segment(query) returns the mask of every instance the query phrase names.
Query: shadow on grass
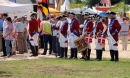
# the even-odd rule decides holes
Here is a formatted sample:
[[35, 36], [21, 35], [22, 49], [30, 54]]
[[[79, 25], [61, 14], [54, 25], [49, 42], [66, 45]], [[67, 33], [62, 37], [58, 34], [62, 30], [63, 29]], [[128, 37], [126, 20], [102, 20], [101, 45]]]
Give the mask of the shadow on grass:
[[10, 73], [4, 71], [0, 71], [0, 77], [11, 77], [14, 76]]

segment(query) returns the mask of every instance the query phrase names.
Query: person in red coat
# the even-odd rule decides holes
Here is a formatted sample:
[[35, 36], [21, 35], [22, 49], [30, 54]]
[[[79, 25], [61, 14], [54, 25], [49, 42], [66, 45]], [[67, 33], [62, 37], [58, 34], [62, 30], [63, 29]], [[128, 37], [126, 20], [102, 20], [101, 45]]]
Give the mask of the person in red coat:
[[36, 18], [34, 17], [36, 17], [36, 13], [31, 13], [30, 17], [31, 19], [29, 21], [29, 35], [30, 47], [32, 52], [32, 56], [38, 56], [38, 32], [37, 34], [38, 28], [38, 22]]
[[61, 53], [59, 58], [64, 58], [62, 57], [67, 58], [67, 50], [68, 52], [67, 43], [67, 33], [68, 27], [68, 23], [66, 19], [67, 16], [65, 14], [61, 14], [63, 15], [60, 15], [61, 23], [61, 25], [57, 27], [55, 26], [52, 27], [53, 29], [60, 30], [59, 34], [59, 38], [60, 46]]
[[108, 31], [107, 31], [109, 42], [108, 40], [110, 50], [111, 60], [109, 61], [115, 61], [116, 62], [120, 60], [117, 58], [119, 58], [118, 55], [118, 47], [117, 49], [118, 43], [118, 37], [119, 39], [118, 33], [120, 32], [121, 28], [121, 26], [115, 16], [116, 16], [116, 13], [112, 12], [108, 13], [109, 15], [110, 20], [110, 24], [108, 26]]
[[[84, 27], [83, 27], [83, 31], [82, 34], [84, 37], [86, 34], [92, 34], [93, 31], [93, 23], [92, 20], [89, 19], [90, 14], [89, 13], [86, 13], [82, 15], [84, 16], [85, 21], [84, 21]], [[91, 46], [90, 43], [87, 42], [88, 46], [87, 52], [86, 51], [82, 52], [88, 56], [85, 58], [85, 60], [90, 60], [90, 54], [91, 54]], [[87, 53], [87, 54], [86, 54]]]
[[[109, 17], [104, 17], [104, 21], [103, 21], [106, 26], [108, 27], [108, 21], [109, 23], [108, 18]], [[105, 44], [106, 43], [102, 44], [102, 50], [105, 51]]]
[[75, 14], [72, 12], [68, 12], [68, 16], [70, 20], [71, 19], [70, 23], [69, 24], [67, 32], [68, 30], [68, 43], [71, 49], [71, 52], [70, 59], [73, 58], [77, 58], [77, 49], [74, 43], [75, 40], [78, 39], [79, 35], [79, 31], [80, 27], [79, 22], [75, 17]]
[[[97, 55], [96, 59], [97, 61], [101, 61], [102, 59], [102, 52], [103, 50], [102, 49], [103, 39], [105, 39], [105, 38], [107, 34], [106, 31], [107, 33], [107, 27], [105, 23], [104, 24], [105, 19], [104, 18], [100, 18], [100, 20], [97, 25], [95, 35], [97, 36], [96, 45], [96, 55]], [[99, 41], [100, 40], [102, 41]], [[104, 41], [105, 41], [106, 40], [104, 40]]]

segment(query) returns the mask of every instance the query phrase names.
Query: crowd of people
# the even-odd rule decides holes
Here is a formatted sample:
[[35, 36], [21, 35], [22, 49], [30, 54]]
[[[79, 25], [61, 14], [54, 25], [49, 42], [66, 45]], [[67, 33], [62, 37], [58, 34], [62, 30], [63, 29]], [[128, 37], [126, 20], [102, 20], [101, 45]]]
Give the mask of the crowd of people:
[[12, 55], [15, 55], [16, 54], [16, 50], [18, 50], [19, 54], [23, 54], [24, 52], [28, 52], [27, 43], [27, 28], [28, 24], [27, 17], [26, 15], [22, 17], [18, 17], [16, 16], [12, 19], [13, 18], [9, 17], [7, 13], [3, 13], [0, 17], [0, 51], [3, 51], [3, 53], [2, 57], [6, 56], [9, 57]]
[[[4, 51], [2, 56], [6, 57], [4, 56], [10, 57], [11, 55], [15, 55], [17, 50], [19, 54], [23, 54], [24, 52], [28, 52], [28, 46], [31, 50], [32, 54], [31, 56], [38, 56], [39, 52], [39, 48], [43, 48], [44, 49], [42, 55], [46, 55], [48, 49], [50, 56], [53, 52], [57, 58], [58, 55], [60, 59], [61, 58], [68, 58], [68, 47], [69, 45], [70, 49], [70, 56], [69, 58], [72, 59], [72, 58], [77, 59], [78, 52], [77, 49], [77, 45], [75, 45], [74, 41], [82, 37], [85, 38], [87, 37], [89, 39], [85, 39], [87, 50], [83, 51], [81, 59], [90, 60], [91, 50], [91, 37], [95, 39], [96, 51], [96, 60], [101, 62], [102, 58], [102, 54], [104, 50], [105, 52], [105, 40], [107, 36], [109, 45], [111, 61], [115, 61], [117, 62], [119, 61], [118, 52], [118, 47], [117, 49], [119, 37], [122, 41], [122, 46], [123, 50], [127, 50], [128, 37], [129, 33], [129, 19], [128, 17], [124, 17], [116, 18], [116, 13], [114, 12], [107, 12], [108, 16], [100, 16], [96, 14], [91, 14], [87, 12], [83, 14], [81, 14], [84, 18], [84, 23], [82, 28], [74, 12], [69, 12], [65, 11], [65, 12], [58, 16], [53, 15], [49, 15], [44, 18], [39, 25], [38, 21], [39, 22], [36, 18], [37, 14], [33, 12], [30, 15], [30, 20], [27, 20], [27, 16], [25, 15], [21, 17], [19, 17], [15, 16], [13, 19], [9, 17], [7, 13], [3, 13], [0, 18], [0, 51]], [[40, 30], [40, 31], [37, 30], [41, 29]], [[48, 46], [49, 43], [49, 48]]]

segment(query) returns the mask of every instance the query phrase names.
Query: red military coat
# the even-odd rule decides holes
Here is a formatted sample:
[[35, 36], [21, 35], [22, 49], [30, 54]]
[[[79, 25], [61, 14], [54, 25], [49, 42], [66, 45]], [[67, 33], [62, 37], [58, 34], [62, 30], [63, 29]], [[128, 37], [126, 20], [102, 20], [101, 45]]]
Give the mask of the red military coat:
[[80, 26], [79, 21], [77, 19], [73, 18], [71, 22], [72, 26], [70, 26], [70, 29], [71, 33], [75, 33], [76, 36], [79, 36], [79, 32]]
[[[118, 20], [115, 19], [112, 25], [112, 27], [113, 28], [109, 29], [110, 33], [113, 37], [115, 40], [116, 41], [118, 41], [118, 33], [119, 33], [121, 29], [121, 25], [119, 24]], [[112, 33], [115, 33], [115, 35], [112, 35]], [[116, 32], [117, 32], [117, 33], [116, 34]], [[116, 44], [115, 43], [115, 45], [116, 45]]]
[[60, 30], [60, 32], [65, 38], [67, 36], [68, 24], [66, 21], [61, 27], [59, 25], [56, 29], [56, 30]]
[[93, 30], [93, 22], [92, 21], [88, 21], [88, 23], [85, 28], [84, 31], [84, 32], [91, 33]]
[[31, 19], [29, 22], [29, 32], [30, 36], [33, 36], [35, 31], [38, 31], [38, 21], [36, 19], [32, 18]]
[[96, 29], [95, 35], [96, 33], [96, 36], [99, 31], [102, 32], [103, 32], [104, 27], [102, 23], [103, 22], [98, 22]]

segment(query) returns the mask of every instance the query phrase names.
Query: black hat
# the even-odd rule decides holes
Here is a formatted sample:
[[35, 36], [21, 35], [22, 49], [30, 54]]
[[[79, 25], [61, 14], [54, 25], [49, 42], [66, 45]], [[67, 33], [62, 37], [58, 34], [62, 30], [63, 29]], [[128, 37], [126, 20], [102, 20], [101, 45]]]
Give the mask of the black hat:
[[60, 20], [61, 16], [57, 16], [56, 19]]
[[111, 15], [116, 15], [116, 13], [114, 12], [110, 12]]
[[2, 15], [7, 17], [9, 15], [6, 13], [2, 13], [4, 14]]
[[68, 17], [64, 14], [63, 14], [59, 17], [63, 18], [64, 17]]
[[74, 12], [68, 12], [68, 14], [76, 15], [75, 14]]
[[98, 19], [102, 19], [101, 15], [100, 17], [99, 15]]
[[36, 12], [32, 12], [31, 11], [30, 16], [37, 15], [37, 13]]
[[89, 16], [91, 14], [87, 12], [84, 14], [81, 15], [83, 16]]
[[106, 12], [106, 14], [110, 14], [110, 12]]
[[100, 16], [96, 14], [92, 17], [94, 18], [98, 18]]

